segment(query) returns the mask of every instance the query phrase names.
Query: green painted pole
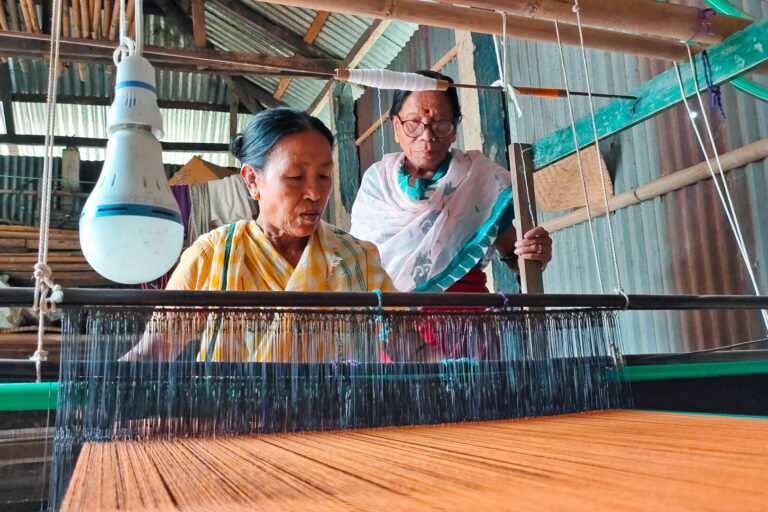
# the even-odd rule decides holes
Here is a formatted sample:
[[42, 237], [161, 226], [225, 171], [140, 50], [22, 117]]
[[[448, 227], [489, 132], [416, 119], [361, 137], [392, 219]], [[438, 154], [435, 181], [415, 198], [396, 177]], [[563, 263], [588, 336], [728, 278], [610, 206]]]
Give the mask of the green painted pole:
[[[658, 114], [682, 101], [675, 69], [670, 69], [627, 94], [638, 97], [636, 101], [616, 100], [595, 112], [598, 138], [602, 139], [636, 125]], [[708, 50], [710, 59], [712, 81], [716, 85], [730, 81], [768, 61], [768, 18], [751, 25]], [[575, 149], [573, 141], [572, 128], [568, 126], [544, 137], [533, 144], [535, 169], [542, 169], [574, 153]], [[575, 121], [579, 147], [584, 147], [593, 143], [594, 139], [590, 115]], [[686, 97], [695, 95], [694, 79], [689, 62], [680, 65]], [[707, 90], [701, 55], [693, 57], [700, 90]]]
[[57, 405], [58, 389], [59, 385], [58, 382], [44, 382], [42, 383], [10, 383], [0, 384], [0, 411], [19, 411], [42, 410], [56, 409]]

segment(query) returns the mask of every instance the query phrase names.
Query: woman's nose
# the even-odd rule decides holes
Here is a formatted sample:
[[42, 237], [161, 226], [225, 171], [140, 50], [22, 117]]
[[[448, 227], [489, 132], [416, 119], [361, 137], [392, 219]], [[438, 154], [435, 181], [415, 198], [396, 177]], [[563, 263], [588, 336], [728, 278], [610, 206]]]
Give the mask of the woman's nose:
[[322, 194], [321, 185], [318, 180], [309, 180], [307, 186], [305, 187], [304, 194], [305, 198], [313, 201], [317, 201], [321, 198]]
[[429, 141], [436, 140], [437, 138], [432, 131], [432, 129], [430, 125], [425, 125], [422, 133], [420, 137], [419, 138], [423, 140]]

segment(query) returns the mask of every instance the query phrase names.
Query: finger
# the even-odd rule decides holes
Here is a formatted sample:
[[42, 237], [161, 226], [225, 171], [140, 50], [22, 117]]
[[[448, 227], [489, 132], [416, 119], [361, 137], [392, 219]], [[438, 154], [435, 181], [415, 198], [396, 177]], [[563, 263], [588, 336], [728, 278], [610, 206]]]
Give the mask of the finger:
[[514, 249], [514, 254], [519, 256], [525, 254], [551, 254], [551, 249], [546, 246], [542, 246], [538, 244], [529, 246], [521, 247]]
[[549, 262], [551, 258], [548, 255], [535, 253], [526, 253], [521, 255], [520, 254], [520, 258], [525, 260], [532, 261], [537, 261], [543, 264]]
[[540, 226], [526, 232], [523, 238], [528, 239], [532, 239], [536, 238], [547, 237], [549, 234], [547, 230]]
[[548, 246], [547, 247], [552, 245], [552, 240], [548, 238], [537, 238], [535, 239], [525, 239], [519, 240], [515, 242], [515, 247], [540, 246], [538, 245], [544, 246]]

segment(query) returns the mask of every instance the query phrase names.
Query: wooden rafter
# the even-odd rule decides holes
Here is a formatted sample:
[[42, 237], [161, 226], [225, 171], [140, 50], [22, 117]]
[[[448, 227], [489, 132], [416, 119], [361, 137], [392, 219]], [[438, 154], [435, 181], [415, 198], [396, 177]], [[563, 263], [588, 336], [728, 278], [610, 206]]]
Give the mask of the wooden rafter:
[[[231, 52], [208, 49], [176, 48], [172, 49], [146, 46], [142, 55], [158, 67], [177, 69], [183, 71], [193, 71], [199, 66], [205, 70], [226, 74], [258, 74], [278, 76], [331, 76], [338, 62], [328, 59], [312, 59], [301, 57], [285, 57], [264, 55], [245, 52]], [[11, 32], [0, 32], [0, 56], [7, 56], [47, 60], [50, 40], [48, 35]], [[116, 44], [110, 41], [62, 38], [60, 46], [61, 60], [73, 62], [92, 62], [100, 64], [109, 64]]]
[[[216, 112], [230, 112], [230, 104], [215, 104], [202, 102], [180, 101], [172, 101], [159, 99], [157, 103], [159, 108], [166, 109], [179, 109], [203, 111]], [[89, 96], [57, 95], [57, 104], [74, 105], [110, 106], [113, 100], [107, 97]], [[32, 93], [14, 93], [10, 95], [10, 100], [14, 102], [29, 103], [45, 103], [47, 99], [46, 94]], [[242, 105], [237, 113], [249, 113]]]
[[[595, 112], [597, 130], [599, 139], [618, 133], [654, 116], [682, 101], [676, 71], [671, 68], [628, 94], [639, 98], [633, 101], [622, 100], [614, 101]], [[755, 23], [708, 50], [712, 83], [718, 85], [733, 79], [768, 61], [768, 18]], [[533, 144], [535, 169], [541, 169], [575, 152], [571, 126], [545, 136]], [[579, 147], [584, 147], [594, 142], [593, 127], [590, 115], [575, 121]], [[680, 66], [686, 97], [695, 95], [694, 79], [690, 65], [686, 63]], [[697, 55], [694, 59], [699, 90], [707, 91], [702, 58]]]
[[308, 57], [329, 58], [330, 55], [305, 41], [302, 36], [298, 35], [287, 29], [273, 22], [255, 10], [242, 3], [238, 0], [211, 0], [217, 5], [225, 9], [261, 31], [266, 36], [297, 54]]
[[[261, 110], [259, 103], [268, 107], [280, 105], [280, 101], [273, 98], [271, 94], [259, 87], [242, 76], [230, 76], [222, 75], [223, 80], [245, 106], [253, 113]], [[161, 9], [165, 12], [172, 24], [176, 26], [187, 40], [194, 42], [194, 30], [193, 23], [178, 7], [173, 0], [155, 0]], [[212, 48], [212, 44], [208, 42], [206, 37], [205, 47]], [[300, 57], [291, 57], [291, 59], [313, 60]]]
[[[344, 68], [354, 68], [362, 59], [381, 36], [389, 25], [390, 21], [376, 19], [372, 23], [361, 36], [350, 51], [345, 59], [340, 63], [339, 67]], [[329, 80], [307, 110], [313, 115], [317, 115], [327, 103], [329, 99], [329, 94], [333, 81]]]
[[[331, 13], [327, 11], [318, 11], [304, 36], [304, 41], [309, 44], [312, 44], [319, 34], [328, 18]], [[279, 83], [274, 94], [275, 99], [281, 99], [288, 87], [291, 81], [291, 78], [283, 78]]]
[[205, 16], [205, 0], [191, 0], [191, 11], [193, 30], [193, 37], [195, 46], [199, 48], [204, 48], [207, 42], [207, 38]]
[[9, 67], [7, 63], [0, 65], [0, 100], [2, 103], [6, 133], [12, 135], [16, 133], [12, 107], [11, 82]]
[[[165, 142], [161, 141], [163, 151], [204, 152], [224, 152], [228, 151], [228, 144], [222, 143], [211, 143], [189, 142], [178, 143], [174, 142]], [[81, 148], [86, 147], [106, 147], [108, 139], [104, 139], [80, 137], [57, 137], [54, 140], [54, 145], [66, 147], [72, 146]], [[43, 146], [45, 142], [45, 136], [41, 135], [0, 135], [0, 144], [9, 144], [39, 146]]]

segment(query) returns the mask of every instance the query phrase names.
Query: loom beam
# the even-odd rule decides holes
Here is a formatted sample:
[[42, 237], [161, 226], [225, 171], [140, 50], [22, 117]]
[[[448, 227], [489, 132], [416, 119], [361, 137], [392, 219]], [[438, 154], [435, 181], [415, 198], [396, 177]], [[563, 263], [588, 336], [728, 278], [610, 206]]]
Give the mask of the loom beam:
[[[595, 112], [599, 140], [625, 130], [657, 115], [682, 101], [675, 69], [670, 69], [627, 94], [638, 97], [635, 102], [623, 100], [614, 101]], [[755, 23], [708, 50], [710, 60], [712, 81], [715, 86], [730, 81], [768, 61], [768, 18]], [[574, 153], [576, 149], [573, 142], [572, 127], [568, 126], [543, 137], [533, 144], [535, 169], [542, 169]], [[587, 115], [576, 121], [576, 129], [580, 149], [594, 143], [591, 116]], [[679, 65], [687, 98], [695, 95], [695, 84], [689, 63]], [[701, 55], [696, 55], [694, 61], [700, 91], [705, 92], [707, 88]]]
[[[492, 308], [515, 307], [592, 308], [642, 310], [744, 309], [768, 309], [768, 296], [736, 295], [664, 295], [628, 294], [629, 304], [623, 295], [607, 294], [510, 294], [436, 293], [381, 293], [381, 307], [487, 307]], [[323, 307], [374, 308], [379, 306], [378, 295], [368, 292], [234, 292], [155, 290], [66, 288], [62, 306], [125, 306], [212, 307], [301, 307], [308, 308]], [[24, 307], [33, 303], [34, 288], [9, 288], [0, 290], [0, 307]]]

